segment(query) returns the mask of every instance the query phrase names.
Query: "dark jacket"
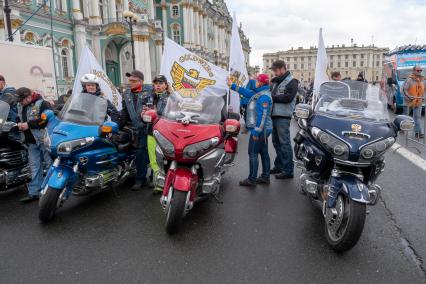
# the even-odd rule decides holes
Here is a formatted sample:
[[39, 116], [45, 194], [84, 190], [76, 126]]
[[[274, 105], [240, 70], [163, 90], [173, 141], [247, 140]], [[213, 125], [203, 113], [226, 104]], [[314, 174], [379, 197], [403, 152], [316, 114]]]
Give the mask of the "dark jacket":
[[[132, 96], [133, 102], [134, 107], [136, 108], [138, 99], [138, 96], [143, 96], [143, 101], [142, 106], [146, 106], [148, 103], [152, 102], [152, 88], [151, 88], [144, 86], [143, 87], [142, 91], [136, 93], [132, 92], [131, 93], [130, 95]], [[124, 96], [123, 95], [122, 108], [120, 116], [120, 128], [122, 128], [125, 126], [132, 125], [131, 117], [130, 116]], [[142, 111], [142, 109], [140, 110], [135, 110], [137, 111], [139, 116]], [[130, 90], [125, 91], [130, 93]]]
[[271, 94], [273, 102], [274, 103], [291, 103], [296, 96], [298, 91], [298, 80], [296, 79], [291, 80], [289, 84], [285, 87], [284, 93], [278, 93], [278, 87], [286, 77], [290, 75], [289, 71], [286, 72], [286, 73], [281, 76], [275, 77], [271, 80]]
[[24, 131], [25, 141], [23, 141], [27, 144], [36, 144], [36, 141], [33, 135], [30, 130], [31, 129], [42, 129], [46, 127], [48, 122], [41, 119], [41, 115], [44, 111], [53, 109], [52, 108], [50, 102], [44, 101], [42, 102], [40, 108], [38, 115], [37, 114], [38, 119], [30, 120], [28, 122], [27, 115], [27, 111], [28, 107], [33, 107], [35, 102], [42, 96], [38, 96], [33, 99], [33, 102], [28, 105], [23, 107], [22, 110], [22, 121], [21, 121], [18, 116], [17, 121], [20, 122], [27, 122], [29, 129], [29, 130]]

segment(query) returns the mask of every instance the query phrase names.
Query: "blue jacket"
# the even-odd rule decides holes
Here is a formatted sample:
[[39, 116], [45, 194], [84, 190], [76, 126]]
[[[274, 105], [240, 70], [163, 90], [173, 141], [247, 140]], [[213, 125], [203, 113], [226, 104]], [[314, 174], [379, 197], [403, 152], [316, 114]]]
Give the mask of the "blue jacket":
[[[246, 108], [250, 98], [244, 97], [244, 96], [240, 94], [240, 100], [241, 106], [242, 108]], [[245, 89], [249, 90], [253, 90], [256, 89], [256, 80], [249, 80], [249, 81], [246, 86]]]
[[272, 132], [272, 122], [271, 118], [272, 102], [268, 85], [257, 88], [251, 90], [241, 87], [237, 88], [237, 87], [234, 83], [231, 87], [231, 89], [237, 91], [241, 95], [248, 100], [249, 105], [252, 99], [256, 94], [263, 93], [255, 102], [255, 113], [253, 114], [250, 113], [250, 108], [247, 109], [247, 120], [251, 120], [251, 116], [254, 115], [253, 119], [255, 120], [254, 126], [249, 123], [246, 124], [247, 129], [250, 131], [251, 135], [259, 137], [263, 135], [269, 136]]

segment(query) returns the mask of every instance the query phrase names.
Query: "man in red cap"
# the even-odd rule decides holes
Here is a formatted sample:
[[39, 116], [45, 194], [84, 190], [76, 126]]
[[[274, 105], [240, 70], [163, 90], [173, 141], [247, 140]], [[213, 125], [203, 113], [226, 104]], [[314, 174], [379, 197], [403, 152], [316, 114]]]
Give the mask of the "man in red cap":
[[[250, 89], [239, 87], [228, 78], [228, 84], [232, 90], [236, 91], [245, 98], [249, 100], [246, 109], [246, 126], [250, 133], [248, 152], [249, 156], [249, 164], [250, 172], [248, 178], [240, 182], [240, 186], [254, 187], [258, 184], [270, 184], [270, 159], [268, 151], [268, 138], [272, 131], [272, 122], [271, 118], [272, 104], [269, 87], [269, 76], [266, 74], [259, 74], [256, 78], [256, 88]], [[257, 160], [260, 153], [262, 164], [262, 174], [259, 178], [257, 175], [259, 161]]]
[[137, 173], [135, 183], [131, 189], [135, 191], [139, 190], [146, 185], [147, 181], [146, 177], [147, 175], [147, 169], [149, 162], [147, 147], [147, 136], [148, 132], [147, 125], [142, 121], [141, 114], [143, 111], [153, 105], [153, 98], [151, 95], [152, 89], [144, 87], [144, 75], [141, 71], [135, 70], [130, 73], [126, 73], [130, 87], [124, 92], [123, 97], [122, 109], [120, 117], [120, 126], [121, 128], [127, 125], [132, 126], [137, 132], [137, 141], [135, 141], [134, 145], [137, 149], [136, 160], [136, 165]]

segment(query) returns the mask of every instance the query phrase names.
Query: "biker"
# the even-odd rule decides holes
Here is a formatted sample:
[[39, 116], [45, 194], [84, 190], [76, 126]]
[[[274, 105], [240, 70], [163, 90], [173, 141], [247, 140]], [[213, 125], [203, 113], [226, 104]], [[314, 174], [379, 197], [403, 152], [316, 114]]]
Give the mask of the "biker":
[[[152, 93], [153, 101], [153, 107], [157, 112], [159, 117], [162, 116], [167, 103], [167, 101], [170, 95], [169, 89], [169, 85], [166, 77], [162, 75], [159, 75], [154, 78], [153, 82], [154, 88]], [[156, 146], [157, 144], [153, 136], [153, 132], [152, 125], [148, 125], [148, 135], [147, 139], [148, 153], [150, 165], [151, 169], [153, 173], [153, 182], [154, 192], [162, 192], [162, 188], [156, 186], [157, 177], [159, 172], [159, 167], [156, 160]]]
[[335, 71], [331, 73], [331, 77], [332, 81], [341, 81], [342, 79], [341, 73], [339, 71]]
[[[269, 76], [266, 74], [259, 74], [256, 79], [256, 87], [252, 90], [241, 87], [239, 87], [228, 78], [228, 86], [230, 86], [232, 90], [236, 91], [244, 97], [249, 99], [246, 111], [246, 119], [247, 117], [246, 126], [250, 133], [248, 152], [249, 156], [249, 164], [250, 172], [248, 178], [240, 182], [240, 186], [247, 186], [252, 187], [257, 185], [255, 184], [270, 184], [270, 159], [268, 151], [268, 138], [272, 131], [272, 121], [271, 117], [272, 101], [269, 84]], [[262, 161], [262, 167], [263, 171], [261, 177], [257, 177], [258, 165], [259, 164], [258, 157], [259, 153]]]
[[[99, 77], [93, 74], [85, 74], [80, 80], [83, 90], [81, 92], [86, 93], [100, 97], [106, 98], [106, 97], [102, 92], [100, 86], [100, 82]], [[120, 123], [120, 115], [115, 106], [111, 103], [109, 99], [107, 99], [108, 104], [107, 105], [107, 115], [110, 116], [111, 120], [112, 121], [118, 124]]]
[[13, 87], [7, 86], [5, 78], [0, 73], [0, 100], [2, 100], [6, 102], [10, 105], [10, 109], [9, 114], [7, 120], [9, 121], [16, 122], [17, 116], [17, 106], [16, 101], [12, 98], [15, 98], [16, 94], [16, 89]]
[[51, 104], [43, 99], [41, 95], [34, 92], [27, 88], [23, 87], [16, 90], [19, 102], [17, 106], [18, 110], [18, 118], [19, 120], [18, 127], [21, 132], [22, 141], [28, 146], [29, 162], [32, 180], [28, 185], [28, 195], [20, 200], [21, 202], [26, 203], [38, 200], [43, 180], [43, 173], [44, 167], [49, 167], [52, 161], [43, 141], [45, 129], [48, 121], [41, 118], [41, 114], [46, 110], [52, 109]]
[[153, 104], [153, 102], [151, 90], [143, 85], [144, 81], [144, 75], [141, 71], [135, 70], [130, 73], [126, 73], [131, 87], [125, 91], [123, 95], [123, 109], [121, 110], [120, 125], [121, 128], [130, 124], [137, 132], [137, 137], [135, 142], [137, 150], [136, 157], [136, 163], [137, 173], [135, 183], [131, 189], [135, 191], [139, 190], [146, 185], [147, 168], [149, 163], [149, 160], [147, 148], [147, 126], [143, 122], [141, 117], [144, 107], [146, 107]]

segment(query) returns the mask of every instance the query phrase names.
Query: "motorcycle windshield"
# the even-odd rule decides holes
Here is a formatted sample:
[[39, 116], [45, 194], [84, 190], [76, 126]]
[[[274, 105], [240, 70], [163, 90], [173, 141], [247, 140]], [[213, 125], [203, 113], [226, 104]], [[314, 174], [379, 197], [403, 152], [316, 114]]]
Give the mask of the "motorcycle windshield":
[[164, 113], [166, 119], [182, 121], [186, 120], [189, 122], [200, 124], [216, 124], [220, 123], [221, 119], [222, 110], [224, 106], [225, 102], [223, 97], [198, 91], [194, 89], [182, 89], [171, 94], [169, 98]]
[[379, 87], [370, 85], [368, 83], [357, 81], [334, 81], [323, 83], [320, 87], [318, 101], [315, 106], [315, 112], [321, 114], [331, 117], [379, 122], [384, 122], [389, 121], [389, 116], [386, 108], [386, 104], [380, 95]]
[[1, 100], [0, 101], [0, 128], [7, 120], [7, 119], [9, 112], [10, 108], [9, 104]]
[[67, 102], [62, 110], [59, 115], [60, 120], [74, 123], [84, 125], [101, 125], [105, 121], [107, 110], [107, 100], [101, 97], [85, 93], [79, 94], [73, 94]]

